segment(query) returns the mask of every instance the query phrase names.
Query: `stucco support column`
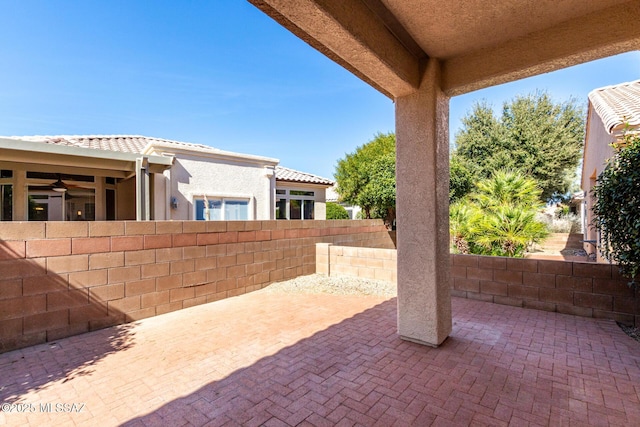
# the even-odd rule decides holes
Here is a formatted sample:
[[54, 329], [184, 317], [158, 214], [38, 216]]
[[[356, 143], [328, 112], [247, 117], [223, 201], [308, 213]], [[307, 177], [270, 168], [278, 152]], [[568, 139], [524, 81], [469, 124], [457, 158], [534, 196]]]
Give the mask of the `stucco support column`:
[[262, 211], [262, 215], [259, 216], [255, 219], [264, 220], [273, 220], [275, 212], [275, 188], [276, 184], [275, 177], [275, 167], [265, 167], [265, 176], [266, 180], [265, 187], [265, 200], [264, 207]]
[[433, 346], [439, 346], [451, 332], [450, 272], [448, 202], [449, 185], [448, 130], [449, 101], [440, 88], [440, 62], [431, 58], [425, 64], [419, 89], [412, 94], [396, 99], [397, 175], [397, 242], [398, 264], [398, 329], [402, 339]]
[[95, 188], [94, 192], [95, 202], [95, 221], [106, 221], [106, 204], [105, 181], [105, 177], [99, 176], [95, 176]]
[[12, 194], [13, 200], [13, 221], [28, 221], [28, 186], [26, 180], [26, 171], [24, 170], [14, 169], [13, 185], [14, 185]]
[[149, 180], [150, 178], [148, 168], [149, 170], [148, 164], [149, 162], [147, 157], [143, 157], [136, 159], [136, 220], [141, 221], [146, 221], [150, 220], [150, 185]]

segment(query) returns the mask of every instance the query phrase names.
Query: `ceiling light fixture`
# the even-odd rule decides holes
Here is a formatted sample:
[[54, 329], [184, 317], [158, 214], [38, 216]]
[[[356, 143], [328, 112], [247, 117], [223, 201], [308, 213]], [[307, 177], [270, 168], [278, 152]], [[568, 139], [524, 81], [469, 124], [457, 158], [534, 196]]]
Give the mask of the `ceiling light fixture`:
[[64, 193], [67, 191], [67, 187], [62, 181], [60, 176], [58, 176], [58, 180], [54, 183], [51, 186], [52, 190], [60, 193]]

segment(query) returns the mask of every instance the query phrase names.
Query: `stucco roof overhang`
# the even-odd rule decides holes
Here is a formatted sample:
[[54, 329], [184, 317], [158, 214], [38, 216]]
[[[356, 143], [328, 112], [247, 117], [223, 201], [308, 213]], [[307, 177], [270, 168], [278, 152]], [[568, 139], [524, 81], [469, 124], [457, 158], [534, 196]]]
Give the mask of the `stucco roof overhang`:
[[[124, 177], [135, 171], [136, 159], [143, 155], [135, 153], [110, 151], [73, 146], [49, 144], [43, 142], [29, 141], [18, 139], [0, 137], [0, 164], [19, 163], [43, 170], [51, 170], [51, 167], [65, 167], [72, 168], [79, 173], [93, 173], [97, 170], [109, 171], [109, 176]], [[148, 159], [150, 172], [159, 173], [171, 167], [174, 158], [154, 155], [145, 155]]]
[[101, 150], [110, 153], [131, 153], [140, 157], [140, 155], [171, 156], [178, 154], [210, 158], [221, 160], [268, 166], [275, 166], [280, 160], [267, 157], [225, 151], [206, 145], [183, 142], [139, 135], [37, 135], [35, 136], [13, 136], [8, 138], [22, 141], [33, 142], [63, 147]]
[[209, 146], [198, 144], [185, 143], [176, 141], [162, 140], [154, 140], [145, 147], [142, 153], [160, 153], [172, 155], [180, 153], [195, 156], [228, 161], [233, 161], [258, 165], [274, 167], [280, 161], [277, 159], [263, 156], [244, 154], [222, 150]]
[[640, 46], [640, 2], [636, 0], [449, 0], [248, 0], [311, 45], [393, 99], [412, 93], [418, 86], [425, 58], [437, 58], [442, 64], [441, 84], [446, 94], [452, 96], [636, 49]]

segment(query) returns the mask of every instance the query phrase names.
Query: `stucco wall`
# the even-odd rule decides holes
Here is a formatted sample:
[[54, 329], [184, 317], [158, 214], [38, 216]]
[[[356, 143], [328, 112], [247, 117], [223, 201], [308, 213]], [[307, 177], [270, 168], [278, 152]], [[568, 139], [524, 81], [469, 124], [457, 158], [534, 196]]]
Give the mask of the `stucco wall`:
[[[629, 280], [619, 276], [616, 265], [554, 260], [519, 259], [500, 257], [452, 254], [450, 260], [452, 277], [450, 293], [454, 296], [480, 300], [495, 303], [589, 317], [612, 319], [628, 325], [640, 325], [640, 303], [637, 292], [626, 284]], [[327, 275], [359, 277], [397, 282], [397, 255], [395, 249], [342, 247], [319, 242], [316, 246], [316, 271]]]
[[117, 218], [121, 220], [136, 220], [136, 198], [135, 177], [134, 177], [127, 180], [119, 182], [116, 188], [116, 193], [117, 203], [116, 210]]
[[[272, 218], [272, 204], [274, 181], [274, 176], [268, 176], [267, 171], [263, 165], [247, 163], [236, 163], [199, 157], [195, 157], [178, 154], [171, 169], [163, 175], [156, 175], [156, 218], [160, 219], [183, 220], [194, 220], [194, 197], [200, 197], [206, 195], [210, 198], [221, 197], [245, 199], [249, 199], [249, 219], [256, 220], [268, 220]], [[176, 197], [178, 204], [177, 209], [170, 209], [170, 203], [171, 197]]]
[[394, 247], [389, 235], [381, 221], [174, 221], [44, 222], [0, 222], [0, 352], [181, 309], [261, 289], [269, 283], [315, 272], [315, 243], [324, 242], [353, 246]]
[[[591, 225], [593, 221], [593, 217], [591, 209], [593, 204], [592, 193], [592, 188], [595, 183], [595, 179], [601, 173], [605, 166], [607, 159], [611, 158], [614, 153], [610, 145], [616, 139], [606, 131], [604, 125], [600, 117], [595, 112], [593, 108], [589, 108], [583, 163], [583, 168], [581, 186], [585, 193], [584, 240], [598, 240], [597, 232]], [[585, 243], [584, 247], [587, 252], [592, 253], [596, 252], [596, 246], [591, 244]]]

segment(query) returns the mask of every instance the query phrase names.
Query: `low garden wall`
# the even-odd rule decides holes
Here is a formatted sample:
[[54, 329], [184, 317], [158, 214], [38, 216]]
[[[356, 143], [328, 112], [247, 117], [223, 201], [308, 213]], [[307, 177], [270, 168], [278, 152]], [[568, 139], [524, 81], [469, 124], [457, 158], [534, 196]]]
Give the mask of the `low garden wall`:
[[[619, 276], [616, 265], [554, 260], [544, 260], [451, 254], [451, 295], [456, 296], [515, 306], [589, 317], [612, 319], [628, 325], [640, 325], [640, 310], [637, 293], [627, 285], [628, 279]], [[392, 249], [378, 249], [342, 247], [325, 244], [317, 244], [317, 272], [332, 275], [340, 275], [397, 281], [396, 262], [396, 251]]]
[[350, 247], [333, 245], [329, 243], [318, 243], [316, 246], [316, 273], [337, 276], [346, 276], [388, 281], [397, 283], [397, 252], [395, 248]]
[[54, 340], [64, 337], [157, 315], [261, 289], [272, 282], [314, 273], [316, 268], [316, 243], [324, 242], [342, 245], [393, 248], [393, 243], [382, 221], [376, 220], [346, 221], [241, 221], [219, 222], [185, 221], [45, 222], [0, 222], [0, 352]]

